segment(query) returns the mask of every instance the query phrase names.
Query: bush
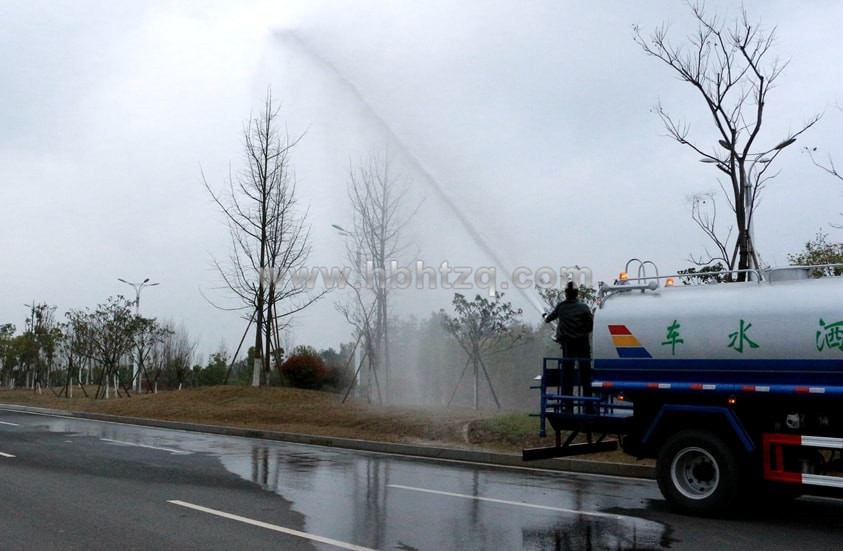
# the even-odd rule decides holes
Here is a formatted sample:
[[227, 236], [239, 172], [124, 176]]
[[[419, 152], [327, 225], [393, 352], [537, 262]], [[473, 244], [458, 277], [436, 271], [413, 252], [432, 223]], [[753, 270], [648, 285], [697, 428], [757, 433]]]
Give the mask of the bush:
[[306, 347], [299, 347], [294, 350], [292, 355], [287, 358], [282, 365], [282, 373], [287, 383], [296, 388], [319, 390], [325, 385], [328, 374], [324, 361], [313, 349]]
[[333, 366], [326, 367], [326, 376], [323, 383], [323, 390], [327, 390], [333, 392], [341, 392], [346, 390], [350, 385], [352, 381], [352, 374], [346, 372], [345, 368]]
[[195, 381], [198, 386], [208, 386], [221, 385], [225, 380], [227, 373], [227, 367], [225, 364], [211, 363], [204, 368], [197, 369], [199, 366], [194, 367]]

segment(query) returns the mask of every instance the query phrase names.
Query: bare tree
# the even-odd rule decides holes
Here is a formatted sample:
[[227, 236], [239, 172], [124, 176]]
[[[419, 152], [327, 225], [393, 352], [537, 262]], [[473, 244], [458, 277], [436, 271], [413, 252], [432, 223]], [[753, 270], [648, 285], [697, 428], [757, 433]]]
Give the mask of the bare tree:
[[805, 147], [804, 150], [809, 156], [813, 164], [830, 175], [840, 180], [843, 180], [843, 174], [841, 174], [835, 165], [832, 155], [828, 154], [825, 162], [822, 162], [816, 159], [817, 147], [809, 148]]
[[[186, 329], [182, 326], [176, 328], [172, 322], [168, 322], [162, 325], [155, 325], [142, 328], [135, 340], [135, 361], [138, 366], [138, 376], [146, 380], [146, 392], [157, 393], [161, 375], [165, 369], [171, 369], [173, 365], [189, 371], [197, 344], [190, 339]], [[180, 373], [177, 378], [179, 383], [179, 391], [185, 376]], [[182, 366], [186, 363], [187, 367]]]
[[261, 372], [269, 373], [272, 357], [280, 370], [280, 332], [288, 325], [289, 317], [310, 305], [325, 292], [314, 294], [292, 276], [303, 268], [310, 251], [309, 230], [305, 222], [307, 212], [300, 213], [297, 208], [295, 180], [290, 166], [289, 154], [302, 137], [292, 139], [280, 130], [279, 109], [274, 106], [271, 91], [267, 93], [261, 113], [244, 124], [243, 135], [245, 166], [236, 176], [229, 176], [227, 187], [223, 192], [214, 192], [202, 174], [203, 184], [226, 218], [232, 246], [227, 261], [214, 261], [225, 287], [235, 295], [239, 305], [225, 309], [242, 311], [244, 318], [255, 325], [255, 354], [252, 385], [259, 386]]
[[482, 371], [497, 407], [501, 407], [484, 362], [483, 358], [489, 355], [501, 353], [516, 346], [523, 335], [512, 330], [519, 324], [522, 309], [514, 309], [510, 302], [501, 302], [502, 293], [496, 293], [493, 301], [478, 294], [471, 303], [461, 294], [455, 293], [453, 300], [455, 315], [451, 316], [442, 311], [440, 313], [444, 327], [466, 353], [468, 358], [448, 403], [449, 407], [462, 379], [469, 366], [473, 366], [474, 384], [474, 408], [479, 409], [479, 378]]
[[[384, 393], [388, 403], [390, 363], [389, 340], [389, 304], [392, 293], [404, 284], [396, 281], [399, 267], [404, 265], [402, 258], [409, 245], [403, 238], [402, 230], [419, 208], [407, 205], [411, 182], [394, 170], [391, 154], [387, 151], [381, 154], [373, 153], [357, 167], [349, 171], [348, 192], [353, 220], [351, 232], [340, 228], [346, 238], [348, 260], [353, 266], [358, 284], [355, 288], [356, 307], [339, 306], [348, 321], [355, 326], [359, 342], [363, 342], [369, 377], [373, 380], [380, 402], [380, 387], [377, 375], [382, 368], [384, 379]], [[370, 394], [372, 387], [370, 383], [366, 388]]]
[[[696, 33], [688, 37], [685, 44], [675, 45], [669, 41], [667, 25], [658, 28], [646, 39], [638, 26], [634, 27], [634, 39], [646, 54], [656, 57], [674, 70], [681, 80], [694, 88], [703, 102], [714, 123], [716, 146], [707, 146], [691, 137], [689, 124], [669, 114], [660, 102], [655, 109], [671, 138], [702, 156], [702, 161], [713, 165], [728, 178], [725, 184], [721, 183], [735, 216], [737, 239], [730, 252], [727, 240], [722, 240], [703, 223], [703, 230], [717, 245], [719, 253], [723, 257], [708, 260], [722, 260], [730, 270], [757, 268], [759, 264], [752, 233], [753, 215], [766, 182], [777, 175], [769, 171], [775, 158], [800, 135], [816, 123], [821, 115], [814, 115], [797, 130], [780, 140], [768, 142], [776, 145], [764, 146], [759, 145], [769, 92], [788, 63], [767, 59], [775, 39], [775, 28], [766, 31], [760, 24], [750, 24], [746, 11], [729, 28], [719, 17], [706, 15], [704, 3], [688, 4], [698, 25]], [[746, 279], [743, 271], [738, 279]]]
[[[843, 175], [839, 172], [834, 163], [832, 155], [828, 153], [827, 160], [823, 163], [815, 159], [816, 148], [805, 148], [805, 151], [809, 156], [813, 164], [827, 173], [839, 180], [843, 181]], [[830, 225], [835, 228], [843, 229], [843, 224], [837, 224], [831, 223]]]
[[355, 383], [356, 383], [364, 365], [368, 366], [365, 372], [366, 381], [362, 386], [367, 400], [371, 402], [374, 394], [377, 398], [377, 403], [383, 403], [383, 398], [378, 377], [377, 362], [378, 355], [376, 351], [377, 343], [377, 338], [375, 334], [374, 311], [378, 305], [374, 302], [367, 301], [358, 285], [359, 280], [351, 286], [354, 293], [354, 301], [350, 304], [341, 302], [336, 304], [337, 309], [343, 314], [347, 321], [355, 327], [354, 335], [355, 341], [351, 351], [350, 360], [354, 360], [358, 350], [364, 351], [360, 354], [359, 364], [355, 366], [355, 370], [352, 382], [343, 400], [344, 402]]
[[[835, 166], [834, 159], [831, 153], [826, 153], [826, 158], [824, 162], [817, 159], [818, 149], [817, 147], [806, 147], [802, 149], [809, 157], [811, 161], [814, 165], [833, 177], [839, 180], [843, 181], [843, 173]], [[831, 224], [831, 226], [839, 229], [843, 229], [843, 224]], [[843, 111], [840, 105], [836, 106], [839, 111]]]
[[196, 341], [192, 340], [184, 326], [176, 328], [170, 322], [167, 333], [160, 343], [158, 354], [159, 358], [165, 369], [172, 373], [175, 377], [180, 391], [187, 382], [187, 378], [192, 372], [194, 358], [197, 345]]
[[[835, 165], [833, 157], [831, 153], [826, 153], [826, 159], [824, 162], [817, 159], [818, 147], [806, 147], [802, 149], [809, 157], [812, 163], [817, 167], [821, 169], [825, 172], [839, 180], [843, 180], [843, 175]], [[843, 107], [836, 105], [837, 110], [843, 112]]]

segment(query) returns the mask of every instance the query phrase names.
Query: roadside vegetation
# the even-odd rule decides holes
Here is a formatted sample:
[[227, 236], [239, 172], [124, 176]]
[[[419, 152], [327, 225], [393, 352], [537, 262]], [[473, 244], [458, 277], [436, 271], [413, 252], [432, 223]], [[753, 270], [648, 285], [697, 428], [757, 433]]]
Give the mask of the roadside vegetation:
[[[0, 403], [137, 418], [164, 420], [285, 432], [402, 443], [426, 443], [433, 445], [503, 449], [520, 453], [520, 444], [536, 438], [538, 421], [524, 413], [488, 411], [418, 407], [377, 406], [349, 398], [344, 403], [340, 394], [292, 388], [236, 386], [229, 385], [135, 395], [130, 399], [97, 400], [78, 391], [70, 398], [58, 397], [52, 392], [37, 393], [29, 389], [0, 389]], [[500, 416], [501, 422], [492, 421]]]

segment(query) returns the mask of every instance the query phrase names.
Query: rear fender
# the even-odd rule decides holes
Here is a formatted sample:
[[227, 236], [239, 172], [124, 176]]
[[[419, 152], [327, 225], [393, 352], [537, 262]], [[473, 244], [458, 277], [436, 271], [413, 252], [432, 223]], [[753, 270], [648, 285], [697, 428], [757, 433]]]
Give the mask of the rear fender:
[[746, 452], [751, 453], [755, 451], [756, 447], [745, 428], [734, 411], [723, 406], [672, 404], [665, 404], [660, 409], [641, 438], [641, 446], [658, 446], [659, 442], [680, 428], [687, 428], [693, 426], [704, 428], [718, 428], [725, 432], [724, 436], [733, 436]]

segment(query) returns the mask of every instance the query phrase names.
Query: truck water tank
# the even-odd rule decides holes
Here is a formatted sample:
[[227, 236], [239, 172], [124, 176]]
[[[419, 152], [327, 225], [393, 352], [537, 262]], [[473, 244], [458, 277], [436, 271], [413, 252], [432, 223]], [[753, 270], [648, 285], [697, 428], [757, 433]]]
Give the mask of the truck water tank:
[[780, 384], [812, 386], [835, 385], [843, 387], [843, 277], [789, 280], [667, 287], [651, 291], [634, 290], [617, 292], [605, 298], [595, 314], [593, 340], [595, 381], [671, 381], [697, 383], [717, 382], [743, 384]]

